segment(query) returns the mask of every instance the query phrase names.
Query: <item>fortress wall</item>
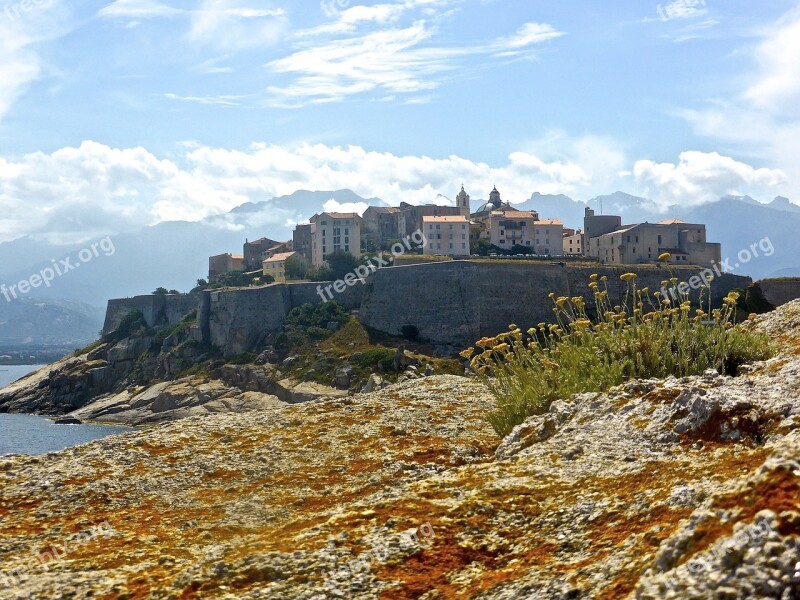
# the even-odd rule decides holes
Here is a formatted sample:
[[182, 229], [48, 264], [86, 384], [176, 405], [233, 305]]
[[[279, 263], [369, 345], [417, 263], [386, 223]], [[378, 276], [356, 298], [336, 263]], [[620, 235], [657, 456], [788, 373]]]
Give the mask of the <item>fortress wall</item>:
[[478, 289], [478, 264], [462, 261], [455, 261], [421, 265], [403, 266], [377, 270], [369, 279], [365, 287], [359, 318], [366, 326], [395, 335], [401, 335], [403, 326], [410, 325], [417, 327], [421, 338], [447, 345], [458, 345], [465, 339], [478, 339], [480, 332], [480, 305]]
[[[593, 307], [593, 297], [588, 285], [591, 273], [608, 276], [608, 289], [614, 304], [623, 302], [627, 285], [618, 278], [624, 273], [633, 271], [638, 273], [637, 286], [660, 290], [662, 280], [669, 279], [672, 273], [683, 281], [700, 272], [700, 268], [656, 268], [569, 266], [556, 262], [550, 264], [502, 262], [452, 261], [381, 269], [367, 278], [366, 283], [356, 283], [333, 297], [348, 310], [359, 309], [359, 318], [364, 325], [394, 335], [403, 335], [403, 326], [414, 325], [422, 338], [438, 345], [465, 348], [484, 336], [492, 336], [507, 330], [509, 324], [515, 323], [524, 329], [553, 319], [551, 292], [559, 296], [584, 296], [589, 307]], [[172, 326], [194, 308], [198, 308], [198, 321], [204, 340], [218, 347], [229, 357], [251, 350], [269, 333], [280, 330], [287, 313], [294, 307], [321, 302], [317, 283], [293, 283], [254, 288], [204, 292], [189, 296], [143, 296], [109, 302], [104, 333], [112, 331], [130, 310], [141, 310], [150, 326], [163, 314]], [[725, 274], [712, 282], [715, 306], [732, 289], [745, 289], [751, 282], [750, 278]], [[800, 283], [795, 283], [797, 288], [777, 286], [769, 289], [782, 290], [787, 297], [796, 292], [800, 298]]]
[[[208, 342], [221, 349], [226, 356], [234, 356], [247, 351], [254, 347], [262, 336], [269, 332], [279, 330], [289, 310], [288, 295], [285, 285], [273, 285], [260, 288], [241, 289], [226, 291], [211, 291], [209, 295], [208, 322]], [[205, 327], [205, 323], [200, 323], [201, 330]]]
[[800, 279], [765, 279], [756, 283], [761, 289], [765, 298], [772, 306], [777, 307], [800, 298]]
[[155, 326], [159, 320], [166, 318], [166, 323], [171, 326], [178, 324], [184, 316], [199, 305], [200, 299], [198, 295], [190, 295], [145, 295], [122, 299], [113, 299], [109, 301], [102, 333], [107, 334], [115, 330], [125, 316], [132, 312], [137, 311], [141, 312], [150, 328]]

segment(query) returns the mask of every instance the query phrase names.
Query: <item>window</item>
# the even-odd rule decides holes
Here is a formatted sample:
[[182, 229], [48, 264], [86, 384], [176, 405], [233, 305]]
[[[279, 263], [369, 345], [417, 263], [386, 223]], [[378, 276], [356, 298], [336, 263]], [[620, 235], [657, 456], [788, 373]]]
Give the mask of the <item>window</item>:
[[345, 245], [344, 250], [347, 252], [349, 252], [349, 245]]
[[464, 243], [462, 243], [462, 250], [465, 249], [466, 249], [466, 244]]
[[449, 247], [452, 251], [453, 247], [453, 243], [450, 243], [449, 246]]
[[658, 235], [658, 239], [657, 240], [659, 245], [662, 244], [662, 236], [660, 235]]
[[429, 245], [429, 249], [431, 249], [432, 251], [433, 247], [433, 243], [430, 243]]
[[627, 242], [630, 243], [631, 241], [631, 237], [629, 234], [627, 237]]
[[501, 236], [505, 235], [505, 231], [503, 230], [501, 230], [500, 233]]
[[639, 237], [637, 234], [635, 237], [635, 242], [638, 243], [639, 241]]
[[436, 229], [439, 230], [441, 229], [441, 225], [440, 224], [436, 224]]

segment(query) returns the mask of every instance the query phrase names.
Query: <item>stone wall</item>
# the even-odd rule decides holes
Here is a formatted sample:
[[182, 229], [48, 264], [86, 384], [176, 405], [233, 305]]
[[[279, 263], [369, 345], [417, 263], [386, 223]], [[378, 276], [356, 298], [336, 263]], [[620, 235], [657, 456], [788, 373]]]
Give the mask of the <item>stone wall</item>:
[[[610, 296], [615, 303], [622, 303], [627, 285], [618, 278], [630, 270], [638, 273], [638, 285], [649, 287], [653, 291], [661, 288], [661, 281], [671, 276], [667, 269], [620, 267], [573, 267], [556, 263], [547, 265], [524, 263], [493, 264], [485, 262], [456, 261], [448, 263], [381, 269], [371, 277], [366, 289], [359, 317], [364, 324], [375, 329], [399, 335], [404, 324], [412, 324], [417, 327], [421, 338], [440, 344], [464, 348], [481, 337], [494, 335], [507, 330], [509, 324], [516, 324], [525, 329], [538, 323], [551, 321], [553, 304], [548, 296], [551, 292], [559, 296], [584, 296], [589, 306], [594, 303], [588, 285], [590, 274], [607, 275]], [[726, 274], [714, 280], [711, 287], [716, 306], [731, 289], [746, 288], [751, 282], [750, 278]], [[700, 272], [698, 268], [673, 269], [672, 272], [683, 281]]]
[[[556, 263], [453, 261], [380, 269], [366, 279], [366, 283], [359, 282], [332, 296], [348, 310], [359, 309], [359, 318], [366, 326], [395, 335], [402, 335], [404, 326], [416, 326], [420, 337], [436, 344], [460, 349], [480, 338], [503, 332], [512, 322], [524, 328], [552, 319], [552, 302], [547, 296], [552, 292], [560, 296], [584, 296], [591, 307], [593, 300], [587, 284], [592, 273], [607, 276], [610, 295], [616, 304], [624, 300], [626, 285], [619, 278], [621, 274], [633, 270], [639, 274], [638, 285], [659, 289], [663, 280], [671, 276], [667, 269], [620, 267], [579, 267]], [[161, 316], [172, 326], [194, 308], [198, 308], [198, 322], [203, 340], [218, 347], [229, 357], [251, 350], [269, 333], [279, 331], [289, 310], [304, 304], [322, 302], [318, 283], [289, 283], [256, 288], [204, 292], [189, 296], [145, 296], [109, 302], [104, 333], [112, 331], [130, 310], [141, 310], [150, 326]], [[730, 289], [745, 289], [752, 281], [747, 277], [724, 275], [711, 284], [716, 306]], [[672, 268], [683, 282], [701, 270], [696, 268]]]
[[200, 298], [198, 294], [186, 295], [147, 295], [130, 298], [109, 300], [103, 330], [103, 335], [115, 330], [126, 315], [134, 311], [141, 312], [149, 326], [153, 327], [160, 321], [166, 319], [166, 323], [172, 326], [178, 324], [185, 315], [199, 306]]
[[763, 293], [764, 297], [772, 306], [777, 307], [796, 299], [800, 298], [800, 279], [765, 279], [756, 283]]
[[[141, 311], [149, 326], [163, 325], [174, 326], [191, 310], [198, 309], [198, 322], [203, 340], [220, 348], [227, 355], [241, 354], [254, 346], [267, 333], [280, 330], [286, 315], [291, 309], [307, 303], [315, 304], [323, 301], [317, 291], [319, 283], [289, 283], [256, 288], [205, 292], [190, 295], [158, 296], [152, 295], [123, 299], [109, 300], [103, 333], [110, 333], [118, 326], [122, 318], [133, 311]], [[349, 311], [360, 308], [363, 291], [363, 283], [357, 283], [340, 293], [334, 293], [334, 299]]]

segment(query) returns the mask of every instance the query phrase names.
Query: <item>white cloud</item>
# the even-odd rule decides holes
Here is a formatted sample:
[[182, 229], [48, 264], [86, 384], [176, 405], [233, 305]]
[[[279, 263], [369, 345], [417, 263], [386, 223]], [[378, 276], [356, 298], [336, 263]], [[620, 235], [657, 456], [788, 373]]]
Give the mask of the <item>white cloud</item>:
[[188, 20], [189, 28], [184, 38], [191, 43], [211, 46], [221, 51], [237, 51], [245, 49], [273, 45], [281, 39], [287, 29], [287, 21], [284, 9], [276, 8], [254, 7], [243, 0], [199, 0], [196, 8], [177, 8], [152, 0], [116, 0], [96, 13], [99, 17], [126, 21], [126, 27], [134, 27], [140, 24], [141, 19], [181, 17]]
[[725, 148], [726, 152], [751, 157], [771, 166], [779, 168], [785, 173], [788, 180], [774, 191], [789, 197], [796, 197], [796, 186], [800, 178], [800, 165], [795, 158], [800, 155], [800, 8], [785, 14], [773, 24], [759, 31], [759, 39], [754, 48], [746, 47], [737, 55], [748, 58], [755, 56], [755, 64], [743, 67], [743, 73], [724, 99], [710, 99], [705, 107], [674, 111], [678, 116], [684, 119], [692, 126], [694, 133], [712, 140], [716, 146]]
[[501, 50], [518, 51], [536, 44], [542, 43], [564, 35], [564, 33], [555, 29], [552, 25], [544, 23], [532, 23], [525, 23], [514, 36], [499, 41], [496, 46]]
[[[385, 98], [397, 94], [414, 94], [438, 88], [444, 76], [466, 68], [465, 62], [468, 57], [471, 68], [487, 57], [517, 55], [564, 34], [550, 24], [540, 23], [525, 23], [514, 35], [489, 43], [470, 44], [460, 41], [458, 45], [432, 45], [439, 30], [426, 19], [419, 19], [404, 27], [396, 27], [399, 16], [425, 5], [432, 16], [437, 16], [433, 7], [447, 3], [435, 0], [408, 0], [402, 3], [352, 7], [339, 14], [333, 23], [298, 32], [299, 39], [333, 36], [311, 46], [301, 46], [294, 53], [266, 64], [274, 73], [288, 75], [291, 79], [290, 84], [269, 86], [268, 91], [273, 97], [273, 104], [280, 106], [301, 106], [308, 103], [334, 102], [358, 94], [375, 93]], [[356, 33], [358, 27], [366, 23], [379, 26], [373, 32]], [[424, 95], [411, 101], [426, 102]]]
[[794, 117], [800, 117], [800, 8], [787, 14], [776, 25], [765, 32], [763, 39], [755, 51], [760, 69], [757, 78], [744, 93], [744, 98], [759, 108], [764, 108], [783, 113], [788, 112]]
[[679, 204], [683, 206], [692, 206], [715, 200], [726, 195], [744, 195], [750, 193], [774, 194], [774, 190], [788, 181], [786, 174], [779, 169], [757, 168], [714, 152], [708, 153], [693, 151], [680, 153], [678, 164], [668, 163], [658, 163], [648, 160], [640, 160], [634, 165], [633, 176], [649, 198], [662, 205]]
[[[455, 155], [440, 158], [370, 151], [361, 147], [301, 144], [293, 146], [254, 144], [244, 149], [214, 148], [183, 143], [183, 154], [171, 159], [159, 157], [144, 148], [114, 148], [90, 140], [49, 154], [38, 152], [15, 159], [0, 158], [0, 242], [27, 234], [57, 243], [78, 242], [169, 220], [198, 220], [217, 215], [220, 227], [239, 226], [226, 220], [225, 213], [246, 202], [258, 202], [290, 194], [300, 189], [327, 190], [350, 189], [365, 198], [379, 197], [389, 205], [435, 203], [454, 198], [462, 181], [474, 199], [485, 198], [495, 184], [506, 200], [520, 204], [536, 191], [546, 194], [564, 193], [580, 200], [611, 191], [632, 183], [661, 205], [701, 203], [731, 193], [766, 194], [787, 181], [782, 171], [754, 167], [714, 153], [685, 152], [677, 164], [638, 161], [627, 178], [618, 174], [630, 164], [616, 142], [597, 136], [571, 138], [562, 132], [553, 132], [543, 139], [534, 141], [497, 164], [478, 163]], [[325, 210], [364, 211], [365, 204], [339, 204], [334, 201], [324, 204]], [[271, 217], [283, 223], [297, 216], [285, 211]], [[553, 144], [560, 149], [561, 155], [552, 155]]]
[[668, 21], [676, 19], [684, 19], [698, 17], [707, 14], [706, 4], [705, 0], [676, 0], [666, 5], [659, 4], [656, 9], [660, 19], [664, 21]]
[[0, 121], [6, 115], [16, 101], [24, 95], [30, 85], [39, 78], [43, 70], [42, 57], [38, 50], [40, 45], [63, 35], [69, 31], [72, 26], [68, 7], [59, 0], [47, 0], [46, 2], [10, 3], [5, 4], [0, 11]]
[[131, 19], [135, 19], [167, 17], [183, 14], [184, 11], [152, 0], [117, 0], [101, 9], [98, 13], [99, 16], [110, 18]]
[[199, 9], [191, 12], [191, 27], [187, 37], [190, 41], [211, 45], [221, 50], [230, 51], [273, 45], [281, 39], [287, 27], [287, 22], [283, 9], [255, 8], [244, 6], [235, 0], [203, 0]]
[[362, 215], [365, 210], [370, 206], [366, 203], [361, 202], [355, 203], [343, 203], [339, 202], [334, 199], [330, 199], [324, 203], [322, 209], [326, 212], [341, 212], [346, 213], [355, 212]]

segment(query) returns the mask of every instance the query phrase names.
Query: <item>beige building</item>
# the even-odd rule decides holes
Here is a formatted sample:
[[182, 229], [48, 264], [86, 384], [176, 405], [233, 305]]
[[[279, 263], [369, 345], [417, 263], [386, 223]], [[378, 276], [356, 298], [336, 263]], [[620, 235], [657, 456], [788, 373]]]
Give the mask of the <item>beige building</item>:
[[625, 226], [589, 240], [589, 253], [602, 263], [611, 264], [623, 264], [652, 263], [657, 262], [660, 255], [667, 252], [671, 255], [670, 262], [674, 264], [707, 266], [721, 262], [721, 244], [707, 242], [705, 225], [687, 223], [674, 218], [656, 223], [647, 223]]
[[564, 254], [570, 256], [582, 256], [584, 251], [585, 237], [582, 230], [568, 230], [564, 229], [563, 248]]
[[422, 228], [425, 239], [425, 245], [423, 251], [424, 255], [441, 255], [461, 257], [470, 255], [470, 222], [466, 216], [461, 215], [457, 216], [423, 216]]
[[234, 255], [227, 253], [225, 254], [217, 255], [209, 258], [209, 283], [216, 283], [219, 279], [221, 275], [232, 272], [245, 270], [243, 255]]
[[348, 253], [359, 259], [361, 255], [361, 232], [363, 220], [357, 213], [324, 212], [311, 217], [311, 264], [315, 267], [320, 267], [324, 265], [326, 256], [340, 250]]
[[536, 238], [535, 233], [536, 225], [539, 220], [538, 214], [533, 211], [521, 211], [515, 210], [499, 210], [490, 212], [483, 220], [485, 236], [491, 244], [505, 250], [511, 250], [515, 246], [522, 246], [533, 250]]
[[563, 224], [561, 220], [557, 219], [541, 219], [535, 223], [534, 234], [534, 252], [539, 255], [560, 256], [564, 254], [563, 245]]
[[293, 257], [299, 257], [298, 253], [294, 252], [283, 253], [275, 254], [263, 261], [263, 275], [272, 277], [275, 283], [286, 283], [286, 261]]

